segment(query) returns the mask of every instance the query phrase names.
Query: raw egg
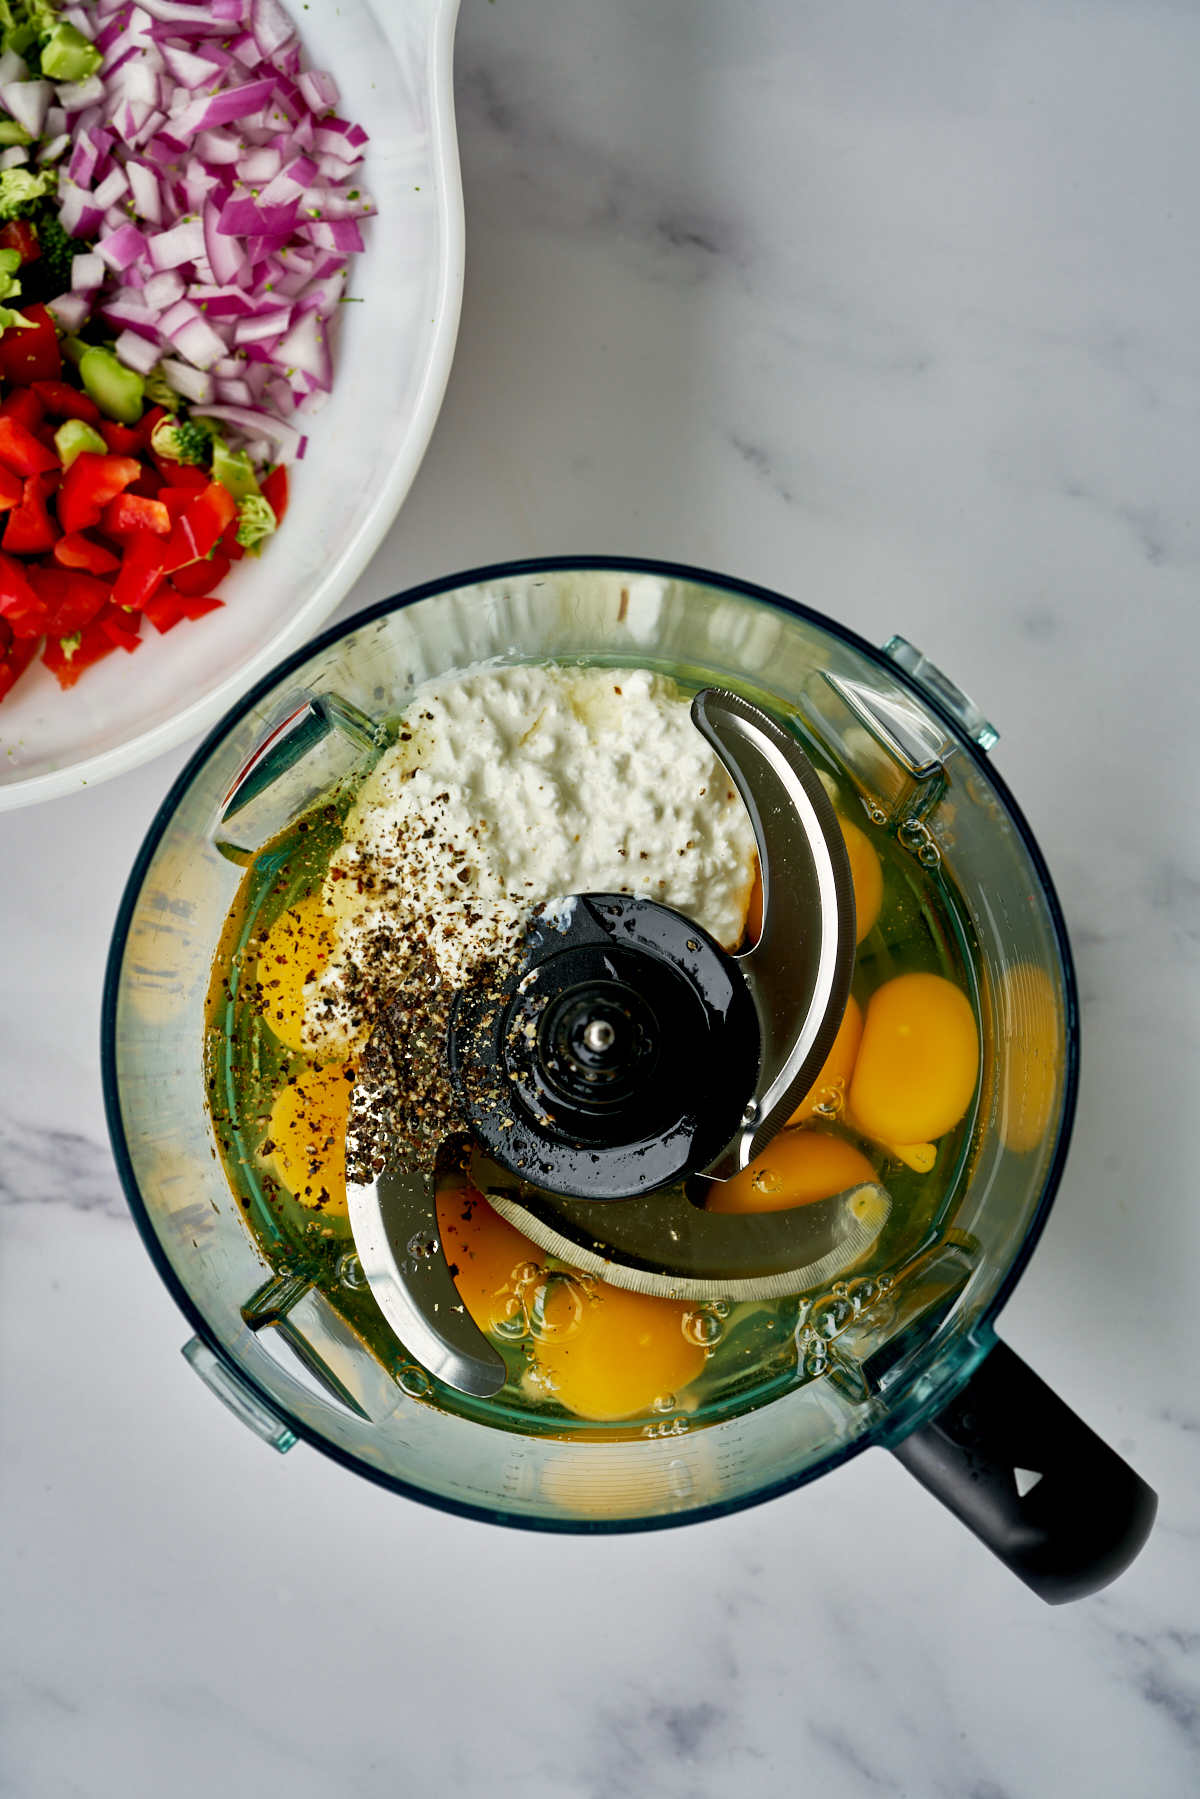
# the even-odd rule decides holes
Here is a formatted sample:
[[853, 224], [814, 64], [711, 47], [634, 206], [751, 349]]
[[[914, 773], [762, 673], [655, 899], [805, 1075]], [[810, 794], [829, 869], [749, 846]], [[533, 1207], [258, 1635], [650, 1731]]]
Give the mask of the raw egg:
[[684, 1335], [684, 1322], [690, 1308], [676, 1301], [630, 1292], [588, 1278], [559, 1276], [539, 1308], [547, 1331], [536, 1345], [537, 1362], [548, 1377], [551, 1397], [578, 1416], [598, 1421], [616, 1421], [645, 1412], [656, 1400], [675, 1395], [702, 1372], [706, 1359], [704, 1348]]
[[763, 918], [763, 890], [761, 870], [757, 857], [754, 859], [754, 874], [748, 901], [744, 931], [744, 941], [750, 945], [756, 944], [761, 933]]
[[861, 943], [876, 923], [881, 907], [883, 895], [883, 872], [879, 857], [866, 833], [857, 826], [843, 819], [839, 820], [849, 859], [856, 907], [856, 942]]
[[328, 1215], [346, 1217], [345, 1144], [353, 1080], [352, 1066], [348, 1064], [310, 1068], [281, 1089], [272, 1108], [262, 1153], [270, 1159], [280, 1180], [302, 1204]]
[[819, 1201], [876, 1178], [874, 1167], [860, 1150], [840, 1137], [808, 1129], [783, 1130], [748, 1167], [728, 1181], [713, 1184], [706, 1199], [707, 1211], [746, 1214], [778, 1211]]
[[789, 1124], [798, 1125], [818, 1117], [833, 1117], [840, 1109], [853, 1072], [863, 1028], [862, 1010], [851, 995], [830, 1052], [811, 1088], [789, 1119]]
[[868, 1136], [888, 1144], [919, 1145], [940, 1137], [963, 1116], [973, 1096], [979, 1068], [979, 1037], [973, 1010], [964, 992], [945, 977], [929, 973], [911, 973], [886, 982], [870, 998], [848, 1098], [855, 1126]]
[[514, 1317], [532, 1339], [536, 1369], [547, 1395], [578, 1416], [600, 1421], [617, 1421], [645, 1411], [656, 1399], [676, 1392], [702, 1371], [705, 1350], [684, 1336], [685, 1304], [628, 1292], [568, 1271], [547, 1268], [539, 1250], [499, 1216], [476, 1190], [468, 1186], [438, 1190], [437, 1213], [441, 1242], [456, 1285], [469, 1314], [481, 1329], [494, 1332]]
[[443, 1184], [436, 1194], [436, 1212], [440, 1241], [457, 1288], [471, 1318], [485, 1332], [493, 1330], [516, 1311], [520, 1280], [538, 1273], [540, 1252], [512, 1226], [470, 1185]]
[[318, 890], [304, 897], [279, 915], [262, 940], [255, 971], [258, 1009], [279, 1041], [295, 1052], [307, 1051], [302, 1035], [305, 984], [316, 977], [328, 961], [335, 943], [335, 928]]

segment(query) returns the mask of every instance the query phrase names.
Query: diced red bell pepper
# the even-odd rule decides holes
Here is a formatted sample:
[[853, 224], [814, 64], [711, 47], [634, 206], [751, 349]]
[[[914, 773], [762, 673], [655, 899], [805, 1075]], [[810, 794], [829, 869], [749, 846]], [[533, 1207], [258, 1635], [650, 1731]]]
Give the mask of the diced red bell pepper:
[[194, 465], [177, 463], [165, 458], [154, 456], [152, 460], [168, 486], [193, 493], [201, 492], [209, 483], [209, 477], [204, 470]]
[[235, 562], [244, 559], [246, 552], [244, 547], [238, 543], [236, 535], [238, 523], [236, 517], [223, 534], [218, 544], [218, 553]]
[[[115, 651], [116, 646], [101, 626], [94, 620], [82, 629], [79, 642], [68, 649], [60, 638], [48, 638], [41, 658], [63, 689], [73, 687], [87, 668]], [[69, 634], [67, 640], [68, 644], [73, 634]]]
[[167, 416], [165, 408], [160, 405], [153, 405], [148, 408], [135, 428], [139, 437], [139, 447], [144, 451], [148, 451], [154, 429], [163, 418]]
[[109, 599], [110, 588], [108, 582], [78, 571], [35, 565], [29, 569], [30, 582], [44, 609], [46, 634], [56, 638], [68, 636], [82, 628], [98, 615]]
[[[0, 415], [0, 463], [23, 478], [60, 467], [58, 457], [35, 437], [29, 428], [10, 415]], [[0, 337], [0, 350], [6, 340]]]
[[106, 546], [80, 532], [73, 532], [60, 537], [53, 547], [54, 559], [62, 566], [69, 569], [80, 569], [94, 575], [101, 575], [119, 568], [120, 557]]
[[0, 465], [0, 511], [6, 511], [20, 503], [24, 494], [24, 483], [21, 477]]
[[35, 229], [26, 220], [13, 220], [0, 227], [0, 248], [15, 249], [20, 256], [22, 265], [38, 260], [41, 255], [41, 250]]
[[141, 614], [136, 612], [131, 612], [109, 605], [97, 615], [96, 622], [114, 644], [130, 654], [140, 646]]
[[0, 403], [0, 416], [13, 418], [31, 432], [36, 433], [44, 423], [44, 409], [41, 401], [32, 388], [14, 388]]
[[87, 393], [60, 380], [39, 380], [34, 383], [30, 389], [24, 390], [30, 397], [35, 397], [50, 417], [58, 419], [71, 418], [94, 424], [101, 419], [100, 409]]
[[207, 557], [237, 517], [237, 505], [225, 487], [218, 482], [210, 482], [203, 491], [195, 496], [173, 529], [166, 545], [162, 566], [168, 573], [193, 561]]
[[36, 637], [18, 639], [2, 618], [0, 618], [0, 701], [4, 698], [37, 655], [40, 640]]
[[138, 479], [127, 491], [148, 499], [157, 499], [163, 486], [161, 479], [154, 469], [143, 462], [142, 471]]
[[145, 607], [145, 615], [160, 633], [164, 634], [183, 620], [195, 620], [223, 606], [224, 602], [214, 596], [189, 596], [179, 592], [169, 581]]
[[160, 488], [156, 497], [166, 508], [173, 524], [180, 518], [194, 496], [191, 490], [171, 486], [164, 483]]
[[40, 380], [58, 380], [61, 373], [61, 360], [56, 329], [52, 317], [44, 305], [36, 303], [19, 309], [29, 326], [9, 329], [0, 338], [0, 375], [14, 385], [24, 386]]
[[[80, 532], [98, 524], [105, 506], [139, 478], [142, 465], [131, 457], [122, 457], [85, 451], [79, 454], [63, 478], [57, 501], [58, 521], [64, 532]], [[0, 460], [3, 460], [3, 443], [0, 435]], [[0, 434], [4, 424], [0, 419]]]
[[28, 571], [8, 555], [0, 553], [0, 614], [7, 622], [14, 635], [19, 638], [39, 637], [45, 633], [47, 615], [46, 607], [31, 583]]
[[24, 482], [23, 498], [20, 504], [9, 511], [0, 543], [6, 553], [30, 556], [43, 554], [52, 548], [60, 533], [47, 508], [49, 475], [35, 475]]
[[172, 585], [181, 593], [187, 595], [204, 595], [214, 593], [230, 572], [231, 564], [227, 557], [216, 552], [210, 557], [184, 565], [173, 571], [171, 577]]
[[138, 427], [128, 427], [117, 422], [101, 419], [97, 427], [106, 444], [110, 455], [125, 457], [135, 456], [142, 447], [141, 440]]
[[164, 577], [166, 540], [149, 531], [139, 529], [130, 536], [120, 569], [113, 583], [112, 596], [114, 604], [130, 611], [142, 611], [161, 585]]
[[272, 470], [261, 484], [261, 491], [275, 515], [277, 523], [281, 525], [288, 509], [289, 489], [287, 466], [281, 464]]
[[131, 491], [126, 491], [107, 503], [102, 516], [102, 528], [107, 535], [120, 538], [127, 537], [137, 530], [147, 530], [166, 538], [172, 530], [172, 521], [167, 508], [154, 498], [148, 498]]

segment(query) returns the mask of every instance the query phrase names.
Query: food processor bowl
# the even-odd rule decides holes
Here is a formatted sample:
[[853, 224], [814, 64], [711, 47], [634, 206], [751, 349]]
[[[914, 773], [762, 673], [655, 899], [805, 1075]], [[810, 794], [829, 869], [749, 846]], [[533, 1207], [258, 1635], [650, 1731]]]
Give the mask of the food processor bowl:
[[[114, 931], [103, 1010], [103, 1068], [110, 1129], [127, 1196], [151, 1256], [195, 1333], [183, 1351], [192, 1366], [245, 1422], [280, 1450], [301, 1439], [393, 1491], [469, 1516], [535, 1529], [609, 1531], [679, 1524], [747, 1506], [810, 1480], [872, 1444], [890, 1449], [1045, 1599], [1069, 1599], [1105, 1583], [1137, 1553], [1153, 1521], [1154, 1495], [995, 1337], [995, 1319], [1035, 1245], [1060, 1176], [1075, 1103], [1079, 1022], [1069, 946], [1051, 880], [1024, 818], [987, 761], [997, 733], [953, 684], [901, 637], [878, 650], [806, 607], [753, 586], [679, 565], [584, 558], [493, 566], [430, 584], [371, 608], [298, 652], [248, 694], [201, 746], [162, 804], [133, 870]], [[682, 1417], [617, 1429], [539, 1434], [496, 1428], [432, 1403], [432, 1378], [418, 1365], [387, 1371], [321, 1291], [278, 1281], [246, 1228], [219, 1156], [206, 1097], [205, 1006], [215, 952], [245, 869], [259, 849], [329, 789], [366, 771], [381, 752], [382, 728], [420, 683], [479, 666], [582, 663], [663, 671], [690, 687], [716, 686], [740, 693], [822, 749], [867, 820], [925, 870], [953, 877], [964, 964], [972, 970], [983, 1054], [975, 1109], [935, 1232], [884, 1282], [835, 1281], [805, 1309], [788, 1376], [769, 1400], [699, 1428]], [[349, 1256], [346, 1281], [363, 1278]]]

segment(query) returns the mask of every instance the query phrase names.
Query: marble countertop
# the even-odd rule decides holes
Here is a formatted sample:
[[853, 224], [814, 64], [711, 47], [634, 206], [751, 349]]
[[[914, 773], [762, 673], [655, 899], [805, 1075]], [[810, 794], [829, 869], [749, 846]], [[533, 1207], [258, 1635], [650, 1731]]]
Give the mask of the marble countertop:
[[185, 751], [96, 790], [3, 820], [0, 1166], [5, 1735], [0, 1790], [16, 1799], [198, 1799], [213, 1792], [687, 1799], [791, 1790], [956, 1799], [1179, 1799], [1200, 1789], [1200, 1407], [1196, 1387], [1200, 1208], [1192, 1127], [1200, 1085], [1200, 871], [1194, 767], [1198, 622], [1200, 12], [1162, 0], [974, 5], [685, 0], [466, 0], [456, 58], [470, 253], [460, 347], [443, 414], [410, 500], [346, 611], [441, 572], [499, 558], [583, 550], [683, 558], [791, 592], [879, 641], [899, 629], [973, 694], [1003, 734], [994, 760], [1023, 803], [1056, 877], [1078, 957], [1084, 1012], [1083, 1077], [1074, 1146], [1045, 1238], [1003, 1318], [1003, 1334], [1161, 1493], [1160, 1523], [1140, 1561], [1102, 1596], [1058, 1611], [1041, 1606], [881, 1451], [771, 1505], [680, 1532], [599, 1541], [508, 1533], [406, 1505], [303, 1447], [279, 1458], [238, 1426], [178, 1357], [188, 1331], [147, 1260], [119, 1193], [102, 1120], [96, 1020], [108, 931], [133, 854]]

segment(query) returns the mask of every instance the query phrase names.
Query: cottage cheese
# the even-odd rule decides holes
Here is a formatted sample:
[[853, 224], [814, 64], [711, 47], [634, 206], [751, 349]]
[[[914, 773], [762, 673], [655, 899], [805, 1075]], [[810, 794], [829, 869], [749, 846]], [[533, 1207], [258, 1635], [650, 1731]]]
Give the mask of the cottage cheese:
[[312, 1048], [352, 1045], [369, 1025], [362, 998], [362, 971], [386, 956], [390, 975], [403, 979], [403, 944], [421, 942], [447, 985], [460, 986], [482, 963], [515, 951], [532, 911], [576, 892], [619, 891], [652, 898], [686, 913], [729, 949], [741, 939], [754, 875], [755, 844], [748, 814], [724, 768], [691, 722], [688, 701], [669, 678], [642, 670], [538, 666], [495, 668], [420, 688], [406, 712], [399, 739], [364, 783], [325, 881], [324, 901], [336, 918], [336, 948], [321, 976], [310, 982], [307, 1033]]

